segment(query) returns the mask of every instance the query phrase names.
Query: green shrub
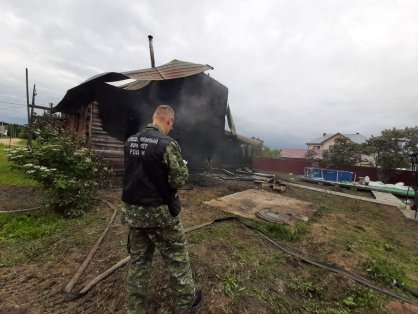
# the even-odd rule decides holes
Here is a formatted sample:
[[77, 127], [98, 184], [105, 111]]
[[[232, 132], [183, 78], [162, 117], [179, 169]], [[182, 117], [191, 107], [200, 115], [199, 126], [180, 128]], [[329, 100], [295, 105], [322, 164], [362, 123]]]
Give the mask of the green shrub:
[[48, 205], [65, 216], [76, 216], [81, 214], [91, 203], [97, 190], [107, 182], [110, 174], [110, 170], [98, 155], [91, 151], [84, 142], [64, 132], [62, 120], [55, 115], [47, 114], [43, 116], [37, 116], [34, 123], [34, 130], [37, 140], [32, 149], [24, 147], [14, 147], [8, 150], [9, 159], [15, 163], [16, 167], [24, 170], [26, 174], [41, 183], [47, 194]]

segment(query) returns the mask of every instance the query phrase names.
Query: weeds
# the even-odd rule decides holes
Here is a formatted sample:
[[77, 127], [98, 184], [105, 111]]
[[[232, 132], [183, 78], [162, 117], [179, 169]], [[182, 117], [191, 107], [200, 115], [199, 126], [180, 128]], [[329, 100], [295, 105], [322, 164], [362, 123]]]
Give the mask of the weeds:
[[[0, 265], [7, 266], [19, 265], [35, 258], [41, 258], [55, 254], [58, 250], [62, 255], [71, 248], [84, 246], [91, 243], [92, 239], [96, 236], [95, 233], [87, 233], [83, 227], [91, 225], [95, 220], [100, 219], [98, 211], [87, 214], [82, 218], [72, 219], [64, 219], [61, 215], [43, 210], [39, 210], [26, 214], [0, 214]], [[84, 230], [84, 232], [76, 232], [80, 230]]]
[[240, 284], [238, 278], [236, 267], [233, 265], [222, 278], [220, 283], [219, 284], [219, 290], [227, 295], [232, 298], [239, 292], [245, 289], [245, 287]]
[[292, 228], [284, 225], [262, 221], [254, 221], [245, 219], [246, 223], [259, 229], [267, 235], [272, 237], [272, 238], [289, 241], [295, 241], [301, 239], [309, 230], [309, 223], [303, 221], [298, 223]]
[[36, 214], [30, 215], [26, 214], [22, 215], [10, 214], [4, 214], [0, 216], [0, 241], [8, 243], [18, 242], [36, 239], [46, 236], [56, 231], [63, 225], [63, 221], [55, 215], [50, 214], [42, 215]]
[[326, 291], [325, 287], [318, 283], [313, 282], [305, 280], [304, 278], [298, 277], [293, 277], [287, 282], [288, 288], [292, 290], [302, 296], [306, 298], [315, 299], [321, 298], [325, 293]]
[[374, 278], [379, 280], [393, 285], [397, 283], [404, 284], [406, 277], [404, 270], [397, 264], [390, 261], [385, 258], [377, 257], [379, 258], [372, 259], [365, 261], [362, 265], [369, 275]]
[[382, 303], [379, 299], [377, 295], [370, 289], [359, 287], [360, 288], [355, 288], [349, 292], [349, 293], [342, 301], [342, 306], [346, 309], [351, 311], [349, 312], [355, 311], [373, 309], [382, 309]]

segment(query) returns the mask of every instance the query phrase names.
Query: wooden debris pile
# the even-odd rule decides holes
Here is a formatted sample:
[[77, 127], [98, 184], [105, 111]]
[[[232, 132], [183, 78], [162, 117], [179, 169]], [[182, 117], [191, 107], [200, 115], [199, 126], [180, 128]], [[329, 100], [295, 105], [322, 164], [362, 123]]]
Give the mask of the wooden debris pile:
[[226, 181], [244, 181], [253, 182], [256, 186], [274, 191], [280, 193], [286, 191], [286, 184], [279, 180], [276, 175], [272, 174], [265, 173], [255, 172], [249, 169], [250, 168], [237, 169], [233, 171], [225, 169], [221, 169], [215, 168], [207, 172], [199, 174], [200, 181], [207, 180], [211, 178], [215, 178], [220, 179]]

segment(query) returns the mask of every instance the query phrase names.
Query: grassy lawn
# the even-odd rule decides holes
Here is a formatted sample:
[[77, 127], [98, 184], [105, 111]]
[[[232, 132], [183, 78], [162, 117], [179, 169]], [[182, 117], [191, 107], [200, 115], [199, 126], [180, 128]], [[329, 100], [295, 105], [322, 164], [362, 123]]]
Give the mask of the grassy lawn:
[[[25, 176], [25, 175], [22, 171], [12, 168], [12, 163], [7, 161], [7, 153], [5, 150], [9, 146], [3, 145], [5, 144], [0, 144], [0, 185], [17, 186], [29, 186], [33, 187], [38, 186], [37, 182]], [[20, 143], [24, 145], [24, 142]]]
[[[8, 214], [0, 214], [0, 266], [13, 266], [22, 265], [30, 262], [43, 261], [50, 259], [52, 255], [58, 256], [65, 253], [72, 248], [77, 247], [86, 247], [90, 246], [97, 236], [96, 232], [89, 232], [89, 230], [101, 229], [100, 222], [103, 220], [97, 212], [92, 212], [82, 217], [73, 219], [65, 219], [45, 209], [39, 209], [30, 213]], [[76, 232], [83, 229], [86, 232]]]

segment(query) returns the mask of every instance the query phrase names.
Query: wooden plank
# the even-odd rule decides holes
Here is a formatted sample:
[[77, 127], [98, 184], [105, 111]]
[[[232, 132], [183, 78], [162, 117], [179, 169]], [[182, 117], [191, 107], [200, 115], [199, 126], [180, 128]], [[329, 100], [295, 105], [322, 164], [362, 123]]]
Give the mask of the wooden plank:
[[29, 107], [32, 108], [38, 109], [42, 109], [50, 111], [52, 108], [50, 107], [41, 106], [37, 105], [33, 105], [29, 104]]
[[122, 150], [112, 150], [94, 149], [93, 147], [93, 150], [97, 153], [101, 154], [103, 157], [112, 156], [124, 156], [124, 154]]
[[96, 143], [100, 143], [107, 144], [105, 143], [116, 144], [120, 144], [118, 145], [123, 146], [124, 144], [123, 142], [111, 137], [101, 136], [93, 136], [92, 138], [92, 142]]
[[125, 145], [123, 144], [125, 143], [119, 140], [108, 136], [102, 135], [100, 136], [93, 136], [92, 139], [95, 143], [111, 143], [118, 144], [121, 146]]
[[91, 143], [93, 145], [110, 145], [115, 146], [119, 148], [122, 148], [123, 146], [123, 142], [118, 141], [111, 138], [101, 138], [93, 137]]
[[92, 135], [96, 134], [97, 135], [109, 135], [110, 137], [109, 133], [100, 128], [94, 127], [92, 127]]
[[94, 139], [91, 143], [92, 146], [98, 146], [96, 145], [105, 146], [110, 146], [115, 147], [119, 149], [123, 149], [124, 145], [123, 143], [118, 142], [111, 140], [113, 139], [105, 140], [100, 140]]
[[96, 150], [97, 151], [104, 151], [104, 152], [109, 150], [110, 151], [118, 151], [123, 152], [123, 148], [121, 147], [109, 145], [91, 145], [92, 149]]

